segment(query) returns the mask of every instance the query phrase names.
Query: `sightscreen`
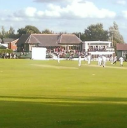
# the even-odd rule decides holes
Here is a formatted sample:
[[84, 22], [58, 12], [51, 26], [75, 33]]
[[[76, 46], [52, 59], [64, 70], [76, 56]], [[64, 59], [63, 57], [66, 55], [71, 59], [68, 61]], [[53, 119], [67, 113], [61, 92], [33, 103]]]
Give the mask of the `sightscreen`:
[[46, 48], [34, 47], [32, 47], [32, 59], [37, 60], [45, 60], [46, 58]]

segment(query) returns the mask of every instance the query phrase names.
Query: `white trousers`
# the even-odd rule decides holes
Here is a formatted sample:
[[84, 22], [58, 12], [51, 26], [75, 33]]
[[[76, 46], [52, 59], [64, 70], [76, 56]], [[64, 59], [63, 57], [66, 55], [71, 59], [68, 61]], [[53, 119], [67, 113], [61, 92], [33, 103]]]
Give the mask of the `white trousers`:
[[123, 61], [120, 61], [120, 65], [123, 65]]
[[81, 60], [78, 61], [78, 66], [81, 66]]

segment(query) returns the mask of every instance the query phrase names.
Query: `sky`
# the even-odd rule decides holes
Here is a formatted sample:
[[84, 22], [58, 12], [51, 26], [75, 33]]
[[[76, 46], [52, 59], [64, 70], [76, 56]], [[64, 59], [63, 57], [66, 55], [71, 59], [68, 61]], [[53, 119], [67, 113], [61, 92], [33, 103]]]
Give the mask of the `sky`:
[[125, 42], [127, 43], [127, 0], [0, 0], [0, 27], [4, 26], [5, 30], [8, 31], [10, 27], [13, 27], [16, 31], [21, 28], [23, 28], [27, 25], [31, 25], [36, 27], [41, 31], [48, 29], [54, 31], [55, 33], [60, 32], [65, 32], [69, 33], [76, 32], [84, 32], [85, 29], [89, 26], [93, 24], [102, 23], [105, 30], [108, 30], [110, 26], [113, 26], [113, 22], [116, 22], [119, 28], [119, 32], [123, 37]]

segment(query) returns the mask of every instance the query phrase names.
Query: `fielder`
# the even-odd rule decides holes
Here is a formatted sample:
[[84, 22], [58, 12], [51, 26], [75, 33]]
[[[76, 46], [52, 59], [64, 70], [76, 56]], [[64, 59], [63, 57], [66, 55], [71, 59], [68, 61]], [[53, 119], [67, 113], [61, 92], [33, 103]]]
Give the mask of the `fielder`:
[[90, 64], [91, 60], [91, 56], [89, 55], [87, 56], [88, 64]]
[[79, 55], [78, 62], [78, 66], [81, 66], [81, 55]]
[[121, 57], [119, 58], [120, 62], [120, 66], [123, 66], [123, 61], [124, 61], [123, 57]]
[[57, 58], [58, 63], [60, 63], [60, 57], [59, 52]]
[[115, 55], [113, 64], [116, 64], [117, 60], [117, 55], [116, 57]]
[[111, 56], [110, 59], [111, 64], [113, 64], [113, 56]]
[[101, 66], [102, 64], [102, 57], [100, 56], [98, 56], [98, 66]]
[[102, 56], [102, 66], [105, 67], [106, 63], [106, 57], [104, 56]]

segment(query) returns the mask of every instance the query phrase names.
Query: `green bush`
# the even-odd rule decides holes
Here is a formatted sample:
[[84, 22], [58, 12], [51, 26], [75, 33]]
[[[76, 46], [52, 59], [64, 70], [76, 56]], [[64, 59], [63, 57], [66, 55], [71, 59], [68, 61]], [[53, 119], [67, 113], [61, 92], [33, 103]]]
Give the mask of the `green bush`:
[[13, 50], [9, 49], [0, 49], [0, 54], [7, 53], [13, 53]]

